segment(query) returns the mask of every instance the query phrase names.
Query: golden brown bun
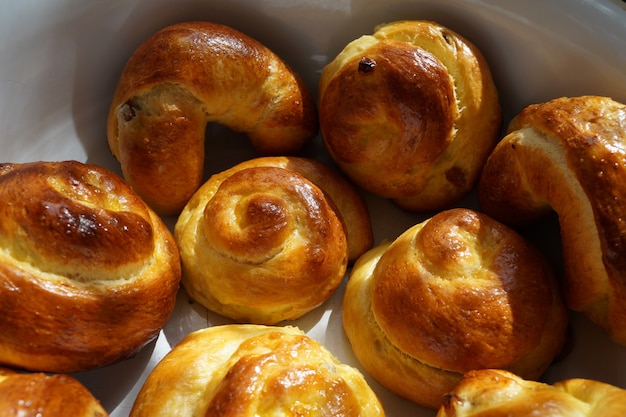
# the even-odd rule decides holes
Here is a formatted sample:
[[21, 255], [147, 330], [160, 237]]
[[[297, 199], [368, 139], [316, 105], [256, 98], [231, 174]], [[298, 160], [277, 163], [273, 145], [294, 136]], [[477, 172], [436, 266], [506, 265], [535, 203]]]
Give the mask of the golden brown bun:
[[592, 320], [602, 326], [617, 343], [626, 344], [626, 222], [626, 106], [605, 97], [582, 96], [560, 98], [526, 107], [510, 124], [508, 134], [496, 148], [486, 164], [479, 185], [479, 199], [481, 210], [499, 220], [511, 225], [529, 223], [552, 209], [558, 213], [563, 249], [566, 303], [574, 310], [585, 312]]
[[468, 372], [451, 393], [446, 395], [436, 417], [524, 417], [531, 416], [554, 417], [623, 417], [626, 413], [626, 390], [598, 381], [586, 379], [571, 379], [557, 382], [552, 385], [523, 379], [508, 371], [488, 369]]
[[412, 211], [437, 210], [457, 201], [474, 186], [485, 160], [499, 137], [501, 121], [499, 99], [486, 60], [478, 49], [460, 35], [433, 22], [423, 21], [399, 21], [377, 27], [373, 35], [362, 37], [350, 43], [323, 71], [319, 85], [321, 130], [327, 149], [342, 171], [363, 188], [384, 197], [392, 198], [399, 206]]
[[207, 123], [216, 122], [248, 135], [255, 149], [264, 154], [284, 154], [296, 152], [317, 133], [318, 127], [315, 103], [300, 78], [275, 54], [257, 41], [229, 27], [207, 22], [184, 22], [164, 28], [146, 40], [132, 55], [121, 74], [109, 112], [107, 127], [108, 143], [113, 154], [120, 161], [124, 177], [155, 210], [162, 214], [177, 214], [201, 183], [203, 177], [205, 132]]
[[341, 363], [323, 346], [294, 327], [269, 327], [258, 325], [223, 325], [193, 332], [180, 342], [154, 369], [145, 382], [130, 413], [130, 417], [157, 416], [179, 417], [196, 416], [318, 416], [348, 416], [377, 417], [384, 416], [381, 404], [363, 377], [356, 369]]
[[512, 230], [482, 214], [465, 209], [454, 209], [442, 212], [423, 222], [410, 228], [391, 243], [382, 244], [363, 255], [354, 266], [344, 295], [343, 308], [343, 324], [356, 356], [366, 371], [384, 386], [399, 395], [424, 406], [438, 408], [443, 395], [451, 390], [466, 371], [483, 368], [500, 368], [512, 370], [531, 379], [538, 378], [560, 351], [565, 337], [567, 322], [567, 312], [563, 304], [551, 270], [537, 251]]
[[181, 273], [180, 258], [172, 235], [159, 218], [132, 190], [120, 177], [102, 168], [73, 161], [18, 164], [0, 164], [0, 210], [0, 357], [0, 363], [30, 370], [61, 373], [81, 371], [103, 366], [130, 356], [156, 337], [172, 313]]
[[21, 373], [5, 368], [0, 367], [0, 415], [4, 416], [35, 417], [108, 417], [109, 415], [102, 407], [99, 401], [76, 379], [70, 376], [61, 374], [53, 375]]
[[296, 319], [324, 302], [336, 289], [344, 278], [348, 261], [357, 257], [372, 246], [373, 236], [367, 207], [352, 185], [326, 166], [311, 159], [292, 157], [261, 157], [244, 162], [211, 177], [194, 195], [182, 212], [175, 226], [175, 237], [181, 252], [183, 267], [183, 283], [190, 296], [211, 310], [238, 321], [273, 325], [279, 321]]

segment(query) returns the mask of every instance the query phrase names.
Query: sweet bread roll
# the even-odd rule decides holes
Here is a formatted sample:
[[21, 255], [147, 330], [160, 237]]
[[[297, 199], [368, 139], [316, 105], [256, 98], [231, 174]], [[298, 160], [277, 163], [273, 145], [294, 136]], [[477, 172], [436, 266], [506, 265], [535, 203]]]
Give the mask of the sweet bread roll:
[[202, 182], [204, 163], [204, 145], [206, 125], [211, 122], [222, 124], [236, 131], [246, 133], [255, 149], [264, 154], [285, 154], [297, 152], [318, 130], [316, 104], [298, 75], [267, 47], [230, 27], [208, 22], [183, 22], [162, 29], [139, 46], [130, 58], [122, 72], [110, 107], [107, 124], [108, 143], [113, 154], [119, 161], [125, 178], [145, 201], [161, 214], [177, 214]]
[[61, 374], [49, 375], [41, 373], [21, 373], [5, 368], [0, 367], [0, 415], [4, 416], [35, 417], [108, 417], [109, 415], [89, 390], [73, 377]]
[[473, 369], [492, 368], [508, 369], [530, 379], [538, 378], [561, 350], [567, 327], [567, 311], [561, 299], [552, 271], [539, 253], [511, 229], [482, 214], [466, 209], [450, 209], [408, 229], [393, 242], [379, 245], [362, 256], [353, 267], [343, 299], [343, 325], [357, 358], [367, 372], [385, 387], [399, 395], [424, 406], [438, 408], [442, 397], [453, 388], [465, 372]]
[[346, 416], [379, 417], [384, 415], [380, 402], [362, 375], [356, 369], [341, 363], [322, 345], [294, 327], [276, 327], [256, 325], [233, 324], [202, 329], [191, 333], [176, 346], [155, 367], [143, 385], [131, 410], [130, 417], [159, 416], [177, 417], [198, 416]]
[[183, 284], [190, 296], [211, 310], [240, 322], [271, 324], [300, 317], [325, 301], [336, 289], [344, 278], [348, 262], [372, 247], [373, 240], [370, 219], [364, 202], [351, 184], [323, 164], [310, 159], [291, 157], [261, 157], [244, 162], [211, 177], [194, 195], [182, 212], [175, 226], [175, 237], [180, 249], [183, 266]]
[[481, 416], [500, 417], [524, 417], [538, 415], [545, 417], [570, 417], [574, 416], [587, 417], [623, 417], [626, 413], [626, 391], [615, 386], [598, 381], [578, 378], [556, 382], [552, 385], [534, 381], [525, 380], [508, 371], [488, 369], [468, 372], [456, 387], [444, 397], [443, 403], [438, 412], [437, 417], [477, 417]]
[[436, 23], [427, 21], [401, 21], [378, 26], [373, 35], [363, 36], [351, 42], [324, 68], [319, 85], [319, 112], [321, 132], [327, 149], [342, 171], [363, 188], [381, 196], [393, 199], [400, 207], [415, 211], [439, 210], [460, 199], [474, 186], [485, 160], [500, 136], [501, 114], [498, 95], [486, 60], [477, 47], [457, 33]]
[[157, 336], [173, 311], [181, 274], [180, 258], [171, 233], [157, 216], [120, 177], [100, 167], [73, 161], [0, 164], [0, 266], [0, 364], [36, 371], [63, 373], [82, 371], [107, 365], [132, 355]]
[[573, 310], [584, 312], [604, 329], [617, 343], [626, 344], [626, 222], [626, 106], [607, 97], [581, 96], [559, 98], [543, 103], [528, 106], [511, 122], [507, 135], [496, 148], [487, 162], [479, 184], [479, 203], [482, 211], [501, 221], [514, 226], [528, 224], [553, 209], [558, 215], [563, 252], [566, 302]]

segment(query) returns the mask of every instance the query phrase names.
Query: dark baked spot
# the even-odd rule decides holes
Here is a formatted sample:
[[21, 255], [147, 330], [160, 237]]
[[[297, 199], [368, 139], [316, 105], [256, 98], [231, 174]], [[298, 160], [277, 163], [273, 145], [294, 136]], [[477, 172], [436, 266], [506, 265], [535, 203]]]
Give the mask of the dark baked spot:
[[129, 100], [123, 104], [120, 108], [120, 114], [124, 121], [129, 122], [135, 118], [136, 114], [135, 109], [131, 100]]
[[448, 182], [458, 188], [462, 188], [466, 186], [467, 178], [465, 173], [460, 167], [454, 166], [446, 171], [445, 175]]
[[448, 393], [444, 395], [442, 399], [442, 405], [445, 407], [450, 407], [451, 403], [456, 399], [456, 395], [453, 393]]
[[373, 72], [376, 66], [376, 61], [372, 59], [366, 57], [362, 57], [360, 61], [358, 67], [358, 71], [361, 73], [368, 73]]

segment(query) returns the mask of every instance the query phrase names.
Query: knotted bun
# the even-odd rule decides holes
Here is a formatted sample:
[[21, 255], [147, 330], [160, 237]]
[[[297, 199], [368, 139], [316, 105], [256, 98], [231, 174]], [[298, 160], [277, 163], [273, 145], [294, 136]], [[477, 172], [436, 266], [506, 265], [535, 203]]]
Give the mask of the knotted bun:
[[615, 386], [598, 381], [579, 378], [570, 379], [557, 382], [552, 385], [534, 381], [525, 380], [514, 374], [506, 371], [489, 369], [468, 372], [454, 389], [444, 397], [443, 403], [438, 412], [437, 417], [477, 417], [481, 416], [502, 417], [525, 417], [535, 415], [546, 417], [568, 417], [572, 416], [589, 417], [621, 417], [626, 415], [626, 391]]
[[558, 213], [563, 253], [565, 284], [565, 299], [570, 308], [583, 312], [607, 331], [616, 342], [626, 345], [626, 222], [626, 106], [607, 97], [582, 96], [559, 98], [543, 103], [528, 106], [511, 123], [506, 136], [495, 149], [487, 162], [479, 184], [479, 203], [482, 211], [505, 223], [516, 226], [528, 224], [552, 210]]
[[319, 104], [321, 132], [328, 151], [343, 172], [363, 188], [384, 197], [391, 198], [403, 208], [417, 211], [438, 210], [458, 200], [474, 186], [486, 158], [498, 139], [501, 121], [499, 99], [486, 59], [475, 46], [458, 34], [434, 22], [422, 21], [402, 21], [378, 26], [373, 34], [354, 40], [324, 68], [319, 85]]
[[206, 22], [184, 22], [164, 28], [143, 42], [132, 55], [122, 72], [110, 107], [107, 125], [108, 142], [112, 152], [119, 161], [125, 178], [145, 201], [161, 214], [177, 214], [202, 182], [204, 168], [204, 145], [206, 125], [210, 122], [220, 123], [236, 131], [246, 133], [255, 149], [264, 154], [284, 154], [296, 152], [318, 132], [316, 106], [310, 94], [297, 74], [275, 54], [257, 41], [227, 26]]
[[49, 375], [42, 373], [22, 373], [6, 368], [0, 367], [0, 414], [4, 416], [35, 417], [109, 417], [108, 413], [104, 410], [99, 401], [93, 396], [89, 390], [73, 377], [61, 374]]
[[294, 327], [269, 327], [257, 325], [222, 325], [192, 332], [170, 351], [153, 370], [145, 382], [136, 399], [129, 417], [158, 416], [186, 417], [191, 416], [235, 416], [239, 417], [264, 415], [289, 416], [307, 416], [312, 415], [382, 417], [384, 413], [377, 397], [357, 370], [340, 362], [323, 346]]
[[567, 315], [552, 273], [541, 255], [514, 231], [482, 214], [466, 209], [453, 209], [440, 213], [425, 221], [410, 228], [392, 242], [379, 245], [362, 256], [353, 267], [344, 296], [343, 307], [344, 328], [357, 358], [368, 373], [384, 386], [399, 395], [424, 406], [438, 408], [442, 397], [454, 387], [464, 373], [472, 369], [489, 368], [509, 369], [530, 379], [538, 378], [560, 351], [566, 333]]
[[319, 305], [332, 294], [343, 280], [349, 259], [355, 259], [372, 245], [372, 231], [367, 207], [351, 184], [323, 164], [310, 159], [291, 157], [263, 157], [246, 161], [211, 177], [194, 195], [182, 212], [175, 226], [175, 237], [181, 252], [183, 267], [183, 284], [190, 295], [209, 309], [238, 321], [273, 325], [279, 321], [296, 319]]
[[130, 356], [155, 337], [172, 313], [181, 274], [179, 254], [171, 233], [157, 216], [120, 177], [100, 167], [72, 161], [18, 164], [0, 164], [0, 227], [0, 363], [31, 370], [63, 373], [81, 371], [103, 366]]

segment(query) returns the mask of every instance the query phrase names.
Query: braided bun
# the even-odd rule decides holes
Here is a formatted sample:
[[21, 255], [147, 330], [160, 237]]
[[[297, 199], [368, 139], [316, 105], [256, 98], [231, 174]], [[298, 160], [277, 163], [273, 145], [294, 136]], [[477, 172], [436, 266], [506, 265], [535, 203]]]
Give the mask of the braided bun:
[[160, 416], [184, 417], [199, 416], [305, 416], [324, 415], [340, 417], [384, 417], [380, 402], [359, 371], [338, 361], [326, 348], [294, 327], [247, 325], [222, 325], [196, 331], [185, 337], [153, 370], [145, 382], [135, 402], [129, 417]]
[[501, 417], [525, 417], [535, 415], [546, 417], [568, 417], [572, 416], [589, 417], [621, 417], [626, 415], [626, 391], [615, 386], [598, 381], [579, 378], [570, 379], [557, 382], [552, 385], [534, 381], [525, 380], [510, 372], [500, 370], [489, 369], [468, 372], [454, 389], [444, 397], [443, 402], [436, 417], [477, 417], [482, 416]]
[[582, 96], [559, 98], [543, 103], [528, 106], [511, 122], [507, 136], [501, 141], [487, 161], [479, 185], [479, 203], [482, 211], [505, 223], [515, 226], [528, 224], [552, 210], [558, 213], [563, 252], [566, 302], [573, 310], [584, 312], [618, 343], [626, 344], [626, 216], [626, 106], [607, 97]]
[[77, 380], [70, 376], [61, 374], [49, 375], [42, 373], [23, 373], [0, 367], [0, 415], [8, 417], [12, 416], [27, 417], [64, 417], [68, 416], [77, 417], [109, 417], [108, 413], [104, 410], [99, 401]]
[[160, 219], [132, 190], [120, 177], [100, 167], [72, 161], [18, 164], [0, 164], [0, 208], [0, 355], [0, 363], [31, 370], [62, 373], [82, 371], [110, 364], [130, 356], [156, 337], [172, 313], [181, 274], [179, 255], [172, 236]]
[[246, 133], [255, 149], [264, 154], [284, 154], [296, 152], [317, 133], [318, 127], [315, 103], [299, 77], [275, 54], [257, 41], [229, 27], [209, 22], [183, 22], [162, 29], [139, 46], [127, 63], [121, 75], [110, 107], [107, 125], [108, 143], [113, 154], [119, 160], [125, 178], [145, 201], [161, 214], [177, 214], [200, 185], [204, 170], [204, 145], [206, 125], [210, 122], [220, 123], [236, 131]]
[[343, 299], [343, 321], [345, 330], [357, 358], [367, 372], [384, 386], [399, 395], [422, 405], [434, 408], [439, 407], [442, 396], [453, 388], [464, 373], [472, 369], [491, 368], [507, 369], [531, 379], [538, 378], [558, 354], [565, 339], [567, 324], [567, 314], [552, 272], [541, 255], [514, 231], [486, 216], [468, 209], [453, 209], [442, 212], [423, 222], [408, 229], [393, 242], [382, 244], [363, 255], [353, 267]]
[[341, 170], [364, 189], [393, 200], [403, 208], [416, 211], [438, 210], [458, 200], [474, 187], [480, 171], [500, 132], [501, 116], [498, 96], [486, 60], [476, 47], [458, 34], [433, 22], [421, 21], [400, 21], [377, 27], [373, 35], [353, 40], [323, 71], [319, 86], [321, 131], [327, 149]]

